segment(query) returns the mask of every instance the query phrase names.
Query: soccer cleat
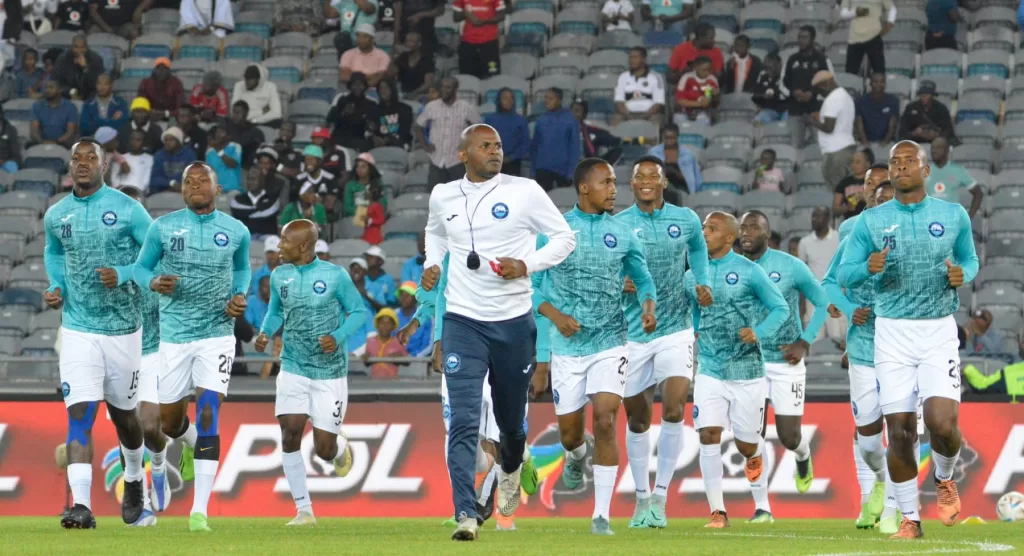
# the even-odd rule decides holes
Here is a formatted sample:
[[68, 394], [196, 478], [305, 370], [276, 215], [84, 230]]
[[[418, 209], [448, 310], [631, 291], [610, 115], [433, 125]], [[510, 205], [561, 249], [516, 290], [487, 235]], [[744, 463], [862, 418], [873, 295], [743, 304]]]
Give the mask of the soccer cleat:
[[703, 527], [708, 528], [726, 528], [731, 527], [726, 513], [722, 511], [717, 510], [712, 513], [710, 522]]
[[595, 535], [610, 536], [615, 534], [611, 529], [609, 521], [602, 517], [597, 517], [592, 520], [590, 533]]
[[938, 502], [938, 513], [940, 519], [945, 526], [953, 526], [956, 522], [958, 516], [961, 510], [961, 505], [956, 484], [953, 480], [940, 481], [936, 480], [936, 490]]
[[193, 481], [195, 477], [194, 462], [194, 448], [190, 446], [186, 443], [182, 442], [181, 456], [179, 462], [179, 471], [183, 482], [189, 482]]
[[495, 516], [496, 526], [496, 531], [515, 531], [516, 529], [514, 518], [510, 516], [503, 516], [500, 512]]
[[923, 533], [920, 522], [911, 520], [904, 517], [899, 529], [897, 533], [893, 534], [890, 538], [895, 539], [914, 539], [923, 537]]
[[880, 533], [887, 535], [895, 535], [899, 529], [900, 524], [898, 515], [892, 515], [894, 516], [884, 517], [880, 519], [878, 526]]
[[771, 512], [761, 509], [757, 509], [755, 513], [748, 523], [759, 524], [770, 524], [775, 522], [774, 518]]
[[476, 518], [479, 526], [481, 526], [494, 515], [496, 494], [498, 483], [496, 479], [492, 480], [490, 489], [486, 497], [482, 503], [478, 497], [475, 503], [477, 514]]
[[582, 482], [584, 470], [584, 459], [576, 460], [567, 456], [564, 461], [563, 467], [562, 480], [567, 489], [573, 491], [578, 489]]
[[62, 528], [67, 529], [96, 529], [96, 522], [92, 512], [89, 508], [81, 504], [76, 504], [71, 509], [67, 511], [62, 515], [61, 524]]
[[452, 517], [443, 521], [441, 525], [447, 527], [454, 527], [458, 526], [458, 523], [454, 517]]
[[[813, 467], [811, 459], [809, 458], [804, 462], [797, 462], [797, 470], [795, 474], [796, 487], [799, 493], [803, 494], [809, 491], [813, 481]], [[806, 463], [806, 473], [801, 476], [800, 469]]]
[[634, 512], [630, 521], [628, 527], [632, 529], [649, 527], [648, 522], [649, 506], [649, 498], [645, 499], [641, 499], [637, 498]]
[[870, 503], [862, 505], [860, 513], [855, 523], [856, 529], [872, 529], [878, 520], [876, 516], [871, 513], [870, 508]]
[[504, 470], [499, 468], [498, 473], [497, 504], [499, 513], [507, 517], [513, 516], [520, 503], [521, 491], [520, 478], [521, 472], [521, 468], [516, 470], [511, 473], [505, 473]]
[[124, 489], [122, 501], [122, 518], [125, 523], [131, 525], [137, 522], [142, 515], [144, 508], [145, 497], [144, 492], [144, 478], [137, 481], [124, 481]]
[[652, 528], [667, 528], [667, 520], [665, 508], [666, 504], [666, 496], [654, 494], [650, 497], [649, 506], [649, 510], [647, 520], [648, 526]]
[[131, 526], [136, 527], [144, 527], [155, 526], [157, 523], [157, 517], [152, 511], [148, 509], [144, 509], [141, 515], [138, 520], [131, 524]]
[[171, 500], [171, 487], [167, 477], [166, 469], [163, 473], [158, 473], [154, 471], [151, 473], [152, 481], [152, 490], [151, 494], [153, 511], [164, 512], [168, 507]]
[[351, 470], [353, 463], [351, 448], [346, 436], [345, 446], [344, 450], [335, 457], [333, 461], [334, 470], [337, 477], [346, 477]]
[[212, 530], [209, 526], [207, 516], [197, 512], [193, 512], [189, 518], [189, 532], [212, 532]]
[[538, 472], [532, 455], [528, 451], [528, 456], [523, 462], [520, 476], [522, 489], [524, 493], [530, 496], [534, 495], [538, 491], [539, 485], [539, 481]]
[[758, 481], [763, 471], [763, 460], [760, 455], [747, 459], [744, 468], [745, 474], [749, 482], [753, 483]]
[[884, 510], [885, 492], [885, 481], [876, 481], [873, 486], [868, 503], [868, 507], [871, 514], [877, 523]]
[[463, 513], [460, 517], [457, 528], [452, 535], [452, 540], [461, 541], [472, 541], [477, 540], [479, 526], [475, 518], [470, 518]]
[[309, 511], [301, 509], [297, 511], [297, 516], [287, 523], [286, 526], [291, 527], [296, 526], [316, 526], [316, 521], [315, 516]]

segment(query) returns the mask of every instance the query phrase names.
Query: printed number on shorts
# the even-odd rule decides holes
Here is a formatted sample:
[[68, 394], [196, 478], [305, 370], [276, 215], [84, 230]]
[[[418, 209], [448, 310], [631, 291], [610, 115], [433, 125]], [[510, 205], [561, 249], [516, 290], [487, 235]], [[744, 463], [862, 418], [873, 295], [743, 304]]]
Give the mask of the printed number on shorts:
[[804, 397], [804, 389], [802, 383], [793, 383], [791, 388], [791, 392], [793, 393], [796, 400], [794, 403], [795, 406], [799, 406], [802, 402]]
[[953, 387], [959, 389], [961, 385], [960, 374], [960, 367], [959, 363], [954, 360], [950, 360], [948, 361], [951, 366], [949, 370], [949, 375], [953, 380]]
[[184, 247], [185, 237], [171, 237], [170, 240], [170, 250], [173, 252], [179, 252], [184, 251]]
[[220, 355], [219, 358], [220, 364], [219, 362], [218, 372], [223, 375], [227, 375], [220, 380], [223, 384], [227, 384], [229, 382], [231, 369], [233, 361], [233, 357], [228, 355]]
[[132, 393], [132, 397], [133, 396], [138, 387], [139, 383], [140, 372], [141, 371], [137, 370], [133, 372], [130, 384], [129, 389]]
[[763, 432], [766, 425], [766, 421], [765, 408], [763, 404], [759, 411], [758, 426], [758, 430], [757, 432], [759, 436]]
[[60, 226], [61, 232], [61, 239], [68, 239], [72, 238], [72, 226], [69, 224], [63, 224]]
[[620, 381], [622, 385], [625, 385], [627, 380], [626, 376], [628, 367], [628, 361], [626, 357], [621, 357], [620, 362], [617, 373], [620, 377]]
[[883, 236], [883, 249], [888, 248], [894, 251], [896, 248], [896, 235]]
[[336, 427], [341, 425], [341, 423], [342, 403], [341, 401], [335, 401], [335, 410], [332, 416], [335, 420]]

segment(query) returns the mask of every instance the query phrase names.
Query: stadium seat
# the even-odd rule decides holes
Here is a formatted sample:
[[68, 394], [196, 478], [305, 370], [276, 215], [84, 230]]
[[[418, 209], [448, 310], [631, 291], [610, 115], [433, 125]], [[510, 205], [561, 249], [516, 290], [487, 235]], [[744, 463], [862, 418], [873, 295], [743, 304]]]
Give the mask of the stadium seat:
[[71, 46], [72, 40], [76, 33], [68, 30], [51, 30], [51, 31], [38, 36], [37, 47], [41, 53], [51, 48], [55, 48], [63, 50]]
[[649, 121], [641, 120], [631, 120], [620, 123], [611, 129], [612, 134], [622, 139], [645, 138], [648, 142], [653, 141], [657, 141], [659, 135], [657, 126]]
[[42, 293], [36, 290], [17, 288], [9, 288], [4, 290], [0, 291], [0, 310], [4, 311], [8, 310], [29, 312], [33, 314], [37, 313], [40, 309], [42, 305]]
[[12, 187], [12, 191], [29, 191], [46, 198], [52, 196], [59, 181], [59, 177], [57, 173], [51, 170], [38, 168], [20, 169], [14, 176]]
[[30, 357], [52, 357], [57, 355], [55, 348], [57, 337], [57, 333], [46, 330], [35, 333], [22, 341], [21, 347], [23, 356]]
[[766, 29], [771, 30], [778, 34], [782, 34], [788, 16], [786, 8], [777, 4], [761, 3], [756, 3], [748, 6], [742, 11], [743, 27], [744, 31]]
[[288, 32], [276, 35], [271, 38], [270, 48], [271, 56], [289, 56], [304, 60], [310, 57], [311, 53], [313, 52], [314, 42], [312, 37], [305, 33], [293, 32]]
[[297, 100], [288, 105], [289, 120], [297, 124], [302, 124], [316, 126], [322, 126], [326, 124], [326, 116], [331, 107], [330, 103], [320, 100]]
[[14, 288], [23, 288], [43, 291], [49, 286], [49, 279], [43, 264], [35, 263], [26, 263], [13, 268], [9, 282], [9, 287]]
[[982, 75], [988, 75], [1004, 79], [1008, 78], [1010, 74], [1009, 57], [1005, 51], [1001, 50], [976, 50], [968, 54], [967, 59], [967, 66], [966, 77]]
[[1024, 239], [1024, 207], [1018, 207], [1017, 209], [1011, 210], [1002, 210], [994, 213], [988, 217], [986, 238], [996, 240], [1006, 238], [1020, 240]]
[[374, 157], [376, 165], [379, 169], [405, 174], [407, 168], [407, 164], [408, 156], [402, 147], [378, 147], [369, 151]]
[[[759, 210], [767, 215], [774, 229], [777, 224], [784, 222], [786, 207], [786, 197], [782, 192], [774, 191], [754, 190], [741, 195], [738, 199], [738, 203], [737, 207], [740, 213], [752, 210]], [[745, 189], [750, 182], [745, 181], [743, 185]]]
[[968, 17], [971, 29], [977, 29], [985, 25], [995, 25], [1002, 26], [1011, 30], [1016, 30], [1016, 24], [1017, 20], [1015, 11], [1011, 8], [999, 6], [987, 6], [979, 9]]
[[5, 119], [14, 122], [30, 122], [33, 118], [33, 106], [36, 101], [32, 99], [13, 99], [3, 103], [3, 110]]
[[337, 80], [329, 80], [316, 77], [312, 77], [299, 83], [296, 96], [296, 100], [318, 100], [329, 103], [338, 95], [337, 85]]
[[559, 188], [555, 188], [548, 192], [549, 197], [552, 201], [561, 211], [565, 212], [571, 209], [577, 201], [577, 194], [574, 188], [570, 187], [563, 187]]
[[549, 53], [566, 51], [584, 56], [587, 56], [596, 49], [596, 38], [592, 36], [573, 33], [560, 33], [551, 38], [549, 45]]
[[185, 207], [181, 194], [170, 191], [166, 191], [151, 195], [146, 200], [146, 205], [150, 215], [155, 218], [178, 210]]
[[989, 148], [994, 148], [997, 139], [999, 135], [997, 127], [993, 122], [987, 120], [973, 119], [963, 121], [955, 126], [955, 136], [961, 140], [962, 144], [980, 145]]
[[41, 144], [28, 148], [23, 154], [24, 168], [37, 168], [46, 169], [62, 175], [65, 170], [65, 161], [70, 160], [70, 151], [60, 145], [46, 144]]
[[273, 13], [266, 11], [246, 11], [238, 14], [234, 17], [235, 25], [235, 33], [251, 33], [265, 40], [270, 38], [272, 29]]
[[32, 316], [24, 312], [11, 311], [5, 310], [0, 313], [0, 337], [12, 337], [21, 338], [27, 334]]
[[481, 89], [485, 101], [493, 104], [497, 104], [498, 94], [501, 89], [506, 87], [512, 90], [516, 100], [516, 110], [521, 113], [525, 108], [530, 89], [530, 84], [525, 79], [510, 75], [497, 75], [486, 80], [481, 83]]
[[263, 66], [267, 68], [271, 80], [279, 83], [283, 81], [288, 83], [297, 84], [301, 82], [305, 71], [303, 60], [293, 56], [276, 56], [267, 59], [262, 62]]
[[754, 135], [754, 128], [749, 122], [737, 121], [727, 121], [710, 127], [708, 134], [708, 141], [709, 145], [720, 145], [729, 144], [743, 146], [751, 146]]
[[734, 93], [722, 95], [719, 106], [719, 115], [723, 121], [728, 121], [735, 120], [748, 122], [752, 120], [759, 110], [757, 106], [753, 101], [750, 94], [746, 93]]
[[1014, 30], [998, 24], [987, 24], [975, 28], [971, 34], [969, 42], [969, 51], [982, 50], [1002, 50], [1008, 53], [1013, 52], [1015, 44], [1014, 35]]
[[802, 209], [812, 209], [822, 206], [831, 208], [833, 201], [832, 192], [816, 191], [807, 191], [790, 197], [790, 212]]
[[[606, 74], [589, 74], [581, 81], [580, 88], [581, 95], [584, 100], [606, 99], [613, 100], [618, 80], [618, 75]], [[655, 77], [660, 79], [660, 75]]]
[[62, 320], [62, 310], [45, 310], [32, 317], [30, 324], [27, 330], [28, 333], [33, 333], [39, 330], [51, 330], [55, 331], [60, 328]]
[[509, 34], [526, 35], [545, 37], [549, 36], [554, 23], [554, 17], [552, 13], [548, 11], [536, 9], [527, 9], [523, 10], [518, 10], [510, 14]]
[[[149, 58], [132, 57], [122, 60], [121, 75], [123, 77], [144, 79], [149, 77], [152, 73], [155, 59]], [[173, 72], [173, 63], [172, 70]]]
[[598, 50], [609, 49], [619, 50], [625, 52], [633, 48], [642, 46], [642, 42], [639, 36], [631, 31], [619, 30], [605, 32], [598, 36], [597, 43]]
[[177, 31], [179, 27], [180, 17], [179, 9], [159, 8], [153, 8], [143, 13], [142, 21], [142, 29], [144, 34], [161, 33], [166, 33], [173, 36]]
[[584, 6], [570, 5], [556, 15], [555, 20], [556, 32], [561, 33], [567, 33], [597, 35], [601, 24], [601, 13], [599, 9]]
[[916, 73], [916, 53], [905, 50], [899, 50], [894, 49], [885, 51], [886, 73], [890, 75], [899, 75], [909, 79], [913, 78]]
[[[701, 193], [706, 192], [728, 192], [737, 196], [743, 189], [743, 171], [734, 167], [722, 166], [711, 166], [709, 163], [709, 167], [702, 171], [703, 180]], [[735, 212], [735, 206], [729, 208], [728, 212]], [[701, 214], [702, 218], [707, 214]], [[698, 202], [695, 198], [694, 202]]]
[[389, 260], [394, 260], [400, 263], [404, 264], [405, 260], [419, 255], [418, 248], [416, 241], [405, 239], [393, 239], [382, 242], [379, 246], [388, 256]]
[[385, 239], [405, 238], [415, 240], [420, 232], [425, 228], [426, 222], [426, 217], [399, 217], [391, 217], [384, 225], [384, 235]]
[[501, 58], [502, 75], [513, 76], [528, 80], [533, 78], [537, 74], [538, 68], [538, 63], [536, 58], [522, 53], [502, 53]]
[[960, 53], [955, 50], [944, 48], [940, 48], [925, 51], [921, 56], [921, 76], [942, 75], [961, 76], [962, 61]]
[[24, 243], [15, 239], [5, 239], [0, 241], [0, 267], [5, 267], [9, 269], [22, 260], [22, 250]]
[[13, 337], [0, 337], [0, 354], [12, 356], [20, 355], [21, 351], [21, 339]]
[[708, 146], [702, 153], [702, 164], [704, 167], [725, 166], [733, 168], [742, 173], [746, 171], [749, 162], [751, 158], [751, 147], [745, 145], [731, 144], [714, 144]]
[[977, 288], [1015, 288], [1020, 290], [1024, 290], [1024, 274], [1020, 273], [1020, 268], [1016, 266], [1004, 264], [986, 264], [981, 266], [975, 280]]
[[25, 192], [13, 192], [0, 195], [0, 217], [19, 216], [34, 218], [39, 218], [46, 209], [46, 200], [34, 194]]
[[131, 52], [131, 56], [146, 58], [172, 57], [175, 38], [170, 33], [157, 32], [145, 34], [136, 38], [132, 45]]
[[989, 240], [985, 242], [985, 256], [984, 265], [995, 265], [999, 264], [1008, 265], [1013, 265], [1019, 269], [1020, 265], [1024, 264], [1024, 242], [1007, 238], [996, 240]]
[[991, 172], [991, 167], [994, 160], [995, 153], [991, 149], [974, 145], [964, 145], [957, 148], [955, 156], [957, 162], [970, 170], [976, 169]]
[[731, 2], [709, 2], [702, 6], [697, 15], [698, 23], [706, 23], [711, 25], [718, 29], [726, 30], [735, 33], [739, 30], [739, 19], [740, 13]]
[[27, 243], [22, 251], [23, 264], [43, 264], [44, 260], [45, 244], [45, 237], [39, 236]]
[[829, 27], [833, 20], [839, 19], [832, 16], [833, 7], [827, 3], [819, 3], [810, 2], [794, 4], [790, 9], [787, 18], [789, 28], [798, 28], [805, 25], [809, 25], [819, 29], [823, 29]]

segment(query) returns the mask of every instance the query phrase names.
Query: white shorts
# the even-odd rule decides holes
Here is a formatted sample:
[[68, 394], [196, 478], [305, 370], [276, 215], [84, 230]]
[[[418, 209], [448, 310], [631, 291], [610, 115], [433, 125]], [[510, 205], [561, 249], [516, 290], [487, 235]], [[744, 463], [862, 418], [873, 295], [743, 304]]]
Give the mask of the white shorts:
[[851, 404], [856, 426], [861, 427], [877, 422], [882, 416], [879, 400], [880, 383], [875, 368], [850, 363], [849, 370]]
[[[489, 383], [486, 376], [485, 377], [482, 394], [481, 415], [479, 431], [479, 435], [483, 438], [496, 442], [500, 442], [500, 431], [496, 421]], [[444, 374], [442, 374], [442, 381], [441, 392], [443, 417], [446, 433], [448, 432], [450, 424], [450, 406], [447, 386]]]
[[193, 387], [211, 390], [223, 395], [227, 394], [235, 351], [235, 338], [231, 335], [181, 344], [160, 342], [160, 352], [164, 359], [164, 367], [159, 377], [159, 398], [161, 404], [175, 403], [189, 396]]
[[875, 366], [880, 386], [879, 399], [883, 414], [906, 413], [915, 412], [919, 399], [924, 400], [933, 397], [941, 397], [960, 401], [961, 382], [958, 333], [953, 316], [947, 316], [939, 319], [920, 320], [876, 318], [875, 339]]
[[791, 416], [800, 416], [804, 414], [805, 400], [806, 366], [802, 359], [797, 365], [791, 365], [787, 363], [765, 363], [766, 376], [769, 386], [769, 399], [776, 415]]
[[609, 393], [624, 397], [628, 371], [627, 349], [624, 345], [587, 356], [564, 356], [552, 353], [551, 370], [553, 396], [557, 415], [564, 415], [577, 411], [585, 406], [590, 396], [599, 393]]
[[116, 336], [109, 336], [82, 332], [61, 328], [62, 346], [59, 357], [59, 371], [63, 396], [67, 407], [84, 402], [105, 401], [116, 408], [127, 411], [134, 410], [138, 402], [142, 334], [141, 329], [131, 334]]
[[139, 382], [139, 401], [154, 404], [159, 404], [158, 385], [159, 379], [164, 366], [163, 357], [159, 351], [141, 356], [141, 370]]
[[693, 380], [693, 355], [694, 333], [692, 329], [686, 329], [675, 333], [661, 337], [646, 343], [628, 342], [627, 346], [629, 366], [625, 391], [625, 398], [633, 397], [672, 377], [679, 377]]
[[709, 427], [731, 428], [736, 439], [749, 443], [758, 443], [765, 419], [765, 401], [768, 395], [768, 384], [765, 378], [734, 381], [724, 381], [705, 375], [698, 374], [695, 380], [693, 413], [694, 427], [698, 430]]
[[314, 428], [335, 434], [339, 433], [348, 405], [348, 396], [347, 377], [332, 379], [312, 379], [282, 370], [277, 376], [276, 385], [275, 416], [288, 415], [307, 415]]

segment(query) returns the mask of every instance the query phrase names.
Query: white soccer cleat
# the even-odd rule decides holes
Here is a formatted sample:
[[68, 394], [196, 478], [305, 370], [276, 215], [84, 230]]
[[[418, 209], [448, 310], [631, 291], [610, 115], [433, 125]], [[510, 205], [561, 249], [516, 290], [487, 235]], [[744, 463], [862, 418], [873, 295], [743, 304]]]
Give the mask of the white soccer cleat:
[[462, 513], [459, 518], [458, 525], [452, 536], [452, 540], [461, 541], [474, 541], [478, 539], [479, 525], [476, 518], [468, 518], [465, 513]]
[[304, 510], [298, 510], [296, 517], [285, 525], [289, 527], [314, 526], [316, 525], [316, 520], [313, 514], [310, 511]]
[[351, 471], [353, 463], [352, 453], [348, 439], [344, 434], [339, 432], [339, 436], [343, 438], [345, 442], [345, 446], [333, 460], [333, 464], [335, 471], [337, 477], [345, 477]]
[[507, 517], [513, 516], [519, 505], [521, 493], [520, 476], [521, 467], [510, 473], [505, 473], [499, 466], [498, 473], [497, 502], [499, 513]]

